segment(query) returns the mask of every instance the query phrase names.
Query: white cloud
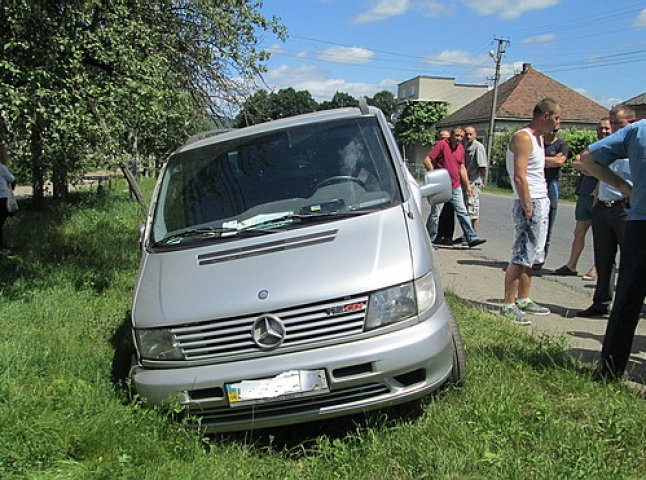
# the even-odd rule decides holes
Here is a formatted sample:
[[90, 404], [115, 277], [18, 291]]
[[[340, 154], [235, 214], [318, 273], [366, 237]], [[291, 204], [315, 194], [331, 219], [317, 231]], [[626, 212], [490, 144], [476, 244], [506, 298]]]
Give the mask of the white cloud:
[[574, 88], [574, 90], [583, 95], [598, 103], [603, 106], [609, 109], [623, 101], [622, 99], [615, 97], [600, 98], [596, 95], [589, 92], [584, 88]]
[[374, 57], [374, 52], [360, 47], [332, 47], [319, 54], [318, 58], [322, 60], [339, 63], [352, 64], [360, 64], [362, 65], [370, 63]]
[[[492, 61], [492, 67], [481, 67], [465, 74], [465, 77], [474, 83], [483, 84], [487, 83], [491, 85], [493, 84], [493, 79], [495, 72], [495, 66]], [[521, 61], [510, 64], [501, 64], [499, 84], [504, 82], [513, 76], [522, 71], [523, 65], [524, 62]]]
[[512, 19], [517, 18], [530, 11], [548, 8], [558, 4], [561, 0], [463, 0], [468, 6], [475, 10], [478, 14], [485, 15], [495, 14], [504, 19]]
[[614, 107], [626, 100], [626, 99], [619, 98], [615, 97], [608, 97], [608, 98], [597, 100], [601, 104], [610, 108]]
[[378, 83], [379, 91], [384, 90], [388, 90], [396, 86], [400, 83], [400, 81], [393, 79], [386, 79], [382, 80]]
[[418, 8], [424, 12], [426, 17], [436, 17], [453, 11], [453, 5], [443, 5], [441, 0], [421, 0], [419, 3]]
[[458, 50], [445, 50], [438, 54], [426, 58], [426, 62], [432, 65], [441, 66], [463, 66], [472, 67], [483, 66], [491, 61], [487, 55], [474, 56], [464, 51]]
[[268, 50], [272, 55], [277, 54], [285, 53], [286, 51], [282, 44], [273, 44]]
[[296, 54], [296, 57], [300, 59], [304, 59], [308, 57], [308, 53], [305, 51], [301, 51]]
[[553, 41], [555, 38], [555, 34], [551, 33], [547, 34], [540, 35], [532, 36], [531, 36], [522, 41], [523, 44], [528, 44], [545, 43]]
[[640, 13], [634, 21], [632, 25], [635, 27], [640, 28], [646, 28], [646, 8], [643, 8]]
[[306, 65], [295, 68], [285, 65], [281, 65], [281, 66], [266, 73], [265, 76], [266, 81], [270, 84], [270, 87], [277, 86], [278, 88], [282, 88], [310, 81], [324, 81], [328, 76], [327, 72], [316, 66]]
[[357, 24], [370, 23], [384, 20], [394, 16], [402, 15], [404, 13], [409, 9], [410, 4], [409, 0], [375, 0], [371, 8], [355, 17], [351, 22]]
[[278, 89], [291, 87], [298, 91], [307, 89], [317, 101], [330, 100], [337, 91], [345, 92], [357, 98], [364, 96], [372, 96], [376, 93], [383, 90], [389, 90], [395, 93], [395, 86], [400, 82], [392, 79], [385, 79], [376, 84], [357, 82], [349, 82], [345, 80], [331, 77], [327, 71], [315, 66], [305, 66], [294, 68], [285, 65], [270, 71], [265, 75], [265, 79], [270, 89]]

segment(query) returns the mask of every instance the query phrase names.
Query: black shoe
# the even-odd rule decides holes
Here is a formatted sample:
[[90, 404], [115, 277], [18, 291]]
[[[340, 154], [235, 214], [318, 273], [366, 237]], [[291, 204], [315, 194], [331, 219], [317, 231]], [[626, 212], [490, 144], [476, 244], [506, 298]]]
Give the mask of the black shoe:
[[532, 270], [535, 271], [540, 271], [542, 268], [544, 264], [545, 263], [536, 263], [532, 265]]
[[468, 247], [471, 248], [485, 243], [486, 241], [487, 240], [483, 239], [478, 238], [470, 242], [468, 242]]
[[435, 245], [448, 246], [452, 246], [453, 244], [452, 239], [445, 237], [437, 237], [435, 241], [431, 242]]
[[556, 275], [563, 276], [577, 276], [577, 271], [570, 269], [567, 265], [563, 265], [563, 266], [557, 269], [552, 272]]
[[456, 238], [452, 240], [452, 243], [455, 244], [461, 244], [465, 242], [465, 240], [463, 236]]
[[605, 305], [594, 304], [584, 310], [576, 312], [576, 316], [589, 318], [600, 317], [608, 313], [608, 307]]

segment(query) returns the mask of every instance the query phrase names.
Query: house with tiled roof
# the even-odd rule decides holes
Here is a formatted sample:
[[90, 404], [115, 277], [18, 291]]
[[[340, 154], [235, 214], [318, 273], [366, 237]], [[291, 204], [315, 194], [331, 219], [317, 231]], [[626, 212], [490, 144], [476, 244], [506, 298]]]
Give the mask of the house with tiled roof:
[[423, 101], [438, 102], [446, 104], [449, 114], [453, 113], [467, 104], [486, 93], [488, 90], [487, 84], [471, 84], [455, 83], [455, 77], [445, 77], [420, 75], [398, 84], [397, 89], [397, 104], [400, 105], [408, 101]]
[[[494, 132], [499, 132], [509, 127], [519, 129], [530, 122], [535, 104], [546, 97], [553, 97], [562, 107], [561, 128], [574, 127], [578, 129], [595, 129], [597, 121], [608, 114], [608, 109], [590, 99], [533, 68], [528, 64], [524, 64], [522, 72], [499, 85]], [[493, 95], [493, 90], [490, 91], [441, 120], [435, 127], [449, 129], [458, 126], [473, 125], [476, 129], [480, 140], [487, 146]]]
[[643, 93], [620, 103], [623, 105], [627, 105], [631, 107], [635, 110], [636, 116], [639, 118], [646, 118], [646, 92]]
[[[487, 92], [488, 88], [486, 84], [470, 84], [456, 83], [454, 77], [447, 77], [420, 75], [398, 84], [396, 102], [399, 109], [407, 102], [433, 102], [446, 104], [449, 115]], [[430, 145], [403, 145], [403, 154], [408, 161], [419, 166], [421, 161], [429, 150]]]

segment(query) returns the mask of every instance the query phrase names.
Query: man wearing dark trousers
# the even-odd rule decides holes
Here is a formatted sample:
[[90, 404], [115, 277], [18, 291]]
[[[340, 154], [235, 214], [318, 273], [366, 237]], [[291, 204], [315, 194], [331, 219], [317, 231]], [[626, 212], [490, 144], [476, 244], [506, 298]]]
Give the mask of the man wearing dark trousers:
[[[455, 211], [451, 203], [452, 202], [446, 202], [443, 207], [439, 219], [437, 235], [434, 244], [448, 246], [453, 244], [453, 235], [455, 227]], [[447, 139], [450, 137], [450, 131], [442, 129], [438, 133], [438, 140]]]
[[569, 151], [568, 144], [558, 136], [558, 130], [544, 134], [545, 167], [544, 172], [550, 206], [549, 210], [547, 236], [544, 251], [538, 257], [540, 261], [531, 267], [535, 270], [540, 270], [547, 258], [552, 234], [555, 223], [560, 193], [559, 177], [561, 168], [567, 159]]
[[[593, 144], [581, 154], [581, 160], [587, 171], [592, 175], [614, 186], [629, 202], [628, 216], [623, 238], [618, 281], [615, 297], [605, 334], [599, 365], [593, 378], [601, 380], [614, 380], [622, 376], [628, 362], [637, 325], [646, 295], [646, 215], [646, 120], [641, 120], [625, 127], [611, 135]], [[619, 159], [629, 158], [634, 185], [632, 186], [619, 176], [613, 173], [608, 166]]]
[[[471, 188], [464, 163], [464, 149], [462, 143], [464, 136], [464, 129], [457, 127], [452, 130], [450, 138], [438, 141], [422, 162], [428, 171], [432, 171], [436, 168], [447, 169], [451, 181], [452, 191], [451, 201], [469, 248], [483, 244], [487, 241], [480, 238], [473, 227], [465, 205], [462, 190], [462, 184], [471, 192]], [[430, 240], [435, 241], [437, 234], [439, 217], [444, 204], [432, 205], [426, 225]]]
[[[612, 297], [611, 280], [617, 252], [622, 243], [627, 215], [626, 204], [621, 191], [606, 182], [600, 181], [598, 184], [597, 199], [592, 211], [592, 225], [594, 260], [597, 271], [597, 281], [593, 297], [593, 304], [585, 310], [577, 312], [577, 316], [584, 317], [597, 317], [607, 314]], [[625, 127], [634, 117], [634, 111], [627, 107], [619, 107], [610, 111], [610, 119], [613, 132]], [[615, 160], [609, 168], [628, 183], [632, 185], [631, 171], [628, 157]]]

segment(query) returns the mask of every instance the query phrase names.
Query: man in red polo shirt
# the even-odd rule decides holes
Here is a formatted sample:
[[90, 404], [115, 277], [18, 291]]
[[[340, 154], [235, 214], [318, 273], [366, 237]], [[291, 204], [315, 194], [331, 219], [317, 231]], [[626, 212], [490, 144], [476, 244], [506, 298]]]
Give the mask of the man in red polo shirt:
[[[449, 138], [438, 141], [423, 161], [425, 168], [430, 171], [436, 168], [443, 168], [448, 171], [452, 186], [452, 195], [451, 202], [469, 248], [482, 244], [487, 240], [480, 239], [473, 227], [465, 205], [461, 185], [464, 185], [467, 192], [471, 195], [471, 186], [468, 180], [468, 175], [464, 163], [465, 152], [462, 143], [466, 132], [461, 128], [457, 127], [452, 130]], [[439, 216], [442, 210], [443, 204], [432, 206], [426, 225], [431, 241], [434, 241], [437, 234]]]

